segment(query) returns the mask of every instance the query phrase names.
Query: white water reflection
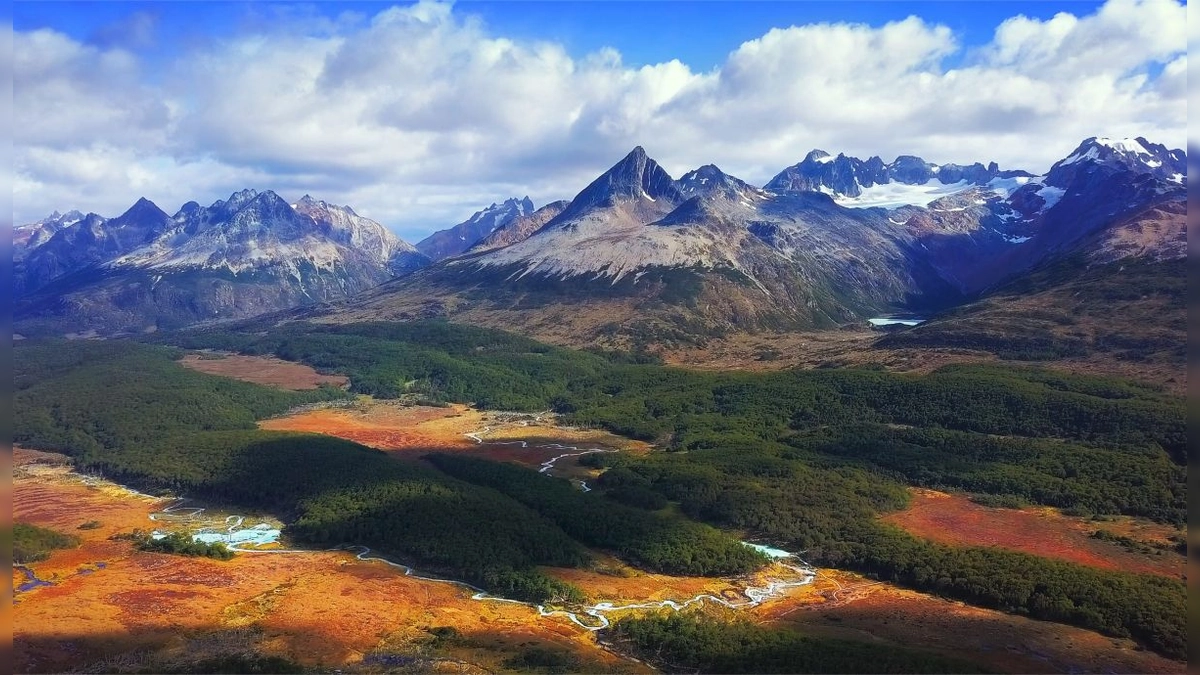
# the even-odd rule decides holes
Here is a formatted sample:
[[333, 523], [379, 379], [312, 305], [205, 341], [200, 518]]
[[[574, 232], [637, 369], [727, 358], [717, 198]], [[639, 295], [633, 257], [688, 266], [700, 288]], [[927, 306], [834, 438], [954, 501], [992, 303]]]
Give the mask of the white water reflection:
[[879, 327], [884, 326], [894, 325], [915, 326], [925, 322], [926, 319], [920, 318], [877, 317], [868, 319], [869, 323], [873, 326]]
[[[356, 559], [382, 563], [402, 571], [407, 576], [429, 582], [451, 584], [472, 592], [471, 598], [476, 601], [512, 603], [529, 607], [544, 617], [560, 616], [589, 631], [601, 630], [611, 625], [610, 615], [631, 610], [660, 609], [682, 610], [690, 606], [708, 602], [735, 609], [753, 608], [766, 601], [784, 596], [793, 589], [811, 584], [816, 572], [788, 551], [758, 543], [740, 542], [763, 553], [775, 561], [767, 574], [754, 583], [745, 579], [725, 579], [726, 583], [740, 587], [736, 592], [741, 598], [731, 599], [710, 593], [703, 593], [681, 600], [644, 601], [621, 604], [611, 601], [602, 601], [589, 606], [566, 609], [551, 609], [544, 605], [495, 596], [464, 581], [419, 575], [412, 567], [378, 556], [372, 556], [370, 547], [355, 545], [332, 549], [356, 552]], [[208, 543], [223, 542], [234, 552], [259, 554], [313, 553], [311, 550], [246, 548], [279, 543], [280, 529], [263, 522], [246, 529], [244, 516], [233, 515], [226, 518], [223, 527], [206, 526], [192, 533], [193, 540]], [[152, 521], [185, 524], [201, 519], [205, 511], [203, 507], [187, 506], [182, 498], [149, 517]], [[565, 451], [540, 464], [539, 473], [549, 473], [560, 459], [598, 453], [618, 452], [608, 448], [583, 448], [552, 443], [531, 446], [535, 449]], [[488, 427], [465, 435], [480, 444], [530, 446], [526, 441], [491, 442], [482, 437], [492, 430]], [[584, 480], [575, 480], [575, 484], [584, 492], [592, 490]], [[167, 536], [164, 532], [155, 531], [152, 536], [159, 538]], [[783, 563], [788, 558], [796, 559], [797, 564]]]
[[744, 545], [754, 549], [766, 555], [771, 558], [778, 559], [793, 557], [793, 554], [784, 550], [764, 545], [745, 542], [740, 542]]

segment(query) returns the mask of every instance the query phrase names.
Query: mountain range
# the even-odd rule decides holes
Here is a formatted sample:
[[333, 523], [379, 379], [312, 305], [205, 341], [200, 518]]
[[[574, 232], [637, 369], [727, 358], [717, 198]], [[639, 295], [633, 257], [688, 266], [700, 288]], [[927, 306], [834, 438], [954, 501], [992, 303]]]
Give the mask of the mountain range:
[[500, 204], [493, 203], [488, 207], [473, 214], [469, 219], [450, 228], [435, 232], [416, 244], [417, 250], [435, 261], [462, 253], [484, 238], [506, 225], [514, 219], [530, 215], [534, 212], [534, 203], [527, 196], [522, 199], [511, 198]]
[[429, 263], [429, 259], [376, 222], [358, 215], [349, 207], [330, 204], [307, 196], [291, 205], [272, 191], [243, 190], [205, 207], [190, 201], [170, 216], [144, 197], [121, 215], [111, 219], [75, 211], [14, 229], [14, 284], [17, 320], [25, 332], [120, 333], [172, 328], [215, 319], [242, 318], [276, 310], [352, 296]]
[[[1096, 256], [1175, 258], [1183, 254], [1184, 221], [1167, 206], [1186, 200], [1185, 154], [1139, 139], [1089, 138], [1042, 176], [988, 165], [939, 166], [906, 156], [890, 164], [813, 152], [759, 188], [708, 164], [675, 180], [641, 148], [636, 148], [523, 239], [515, 238], [498, 247], [482, 246], [395, 280], [329, 311], [330, 320], [440, 316], [497, 326], [515, 326], [547, 338], [583, 342], [660, 342], [745, 330], [829, 328], [892, 312], [931, 313], [967, 302], [1049, 260], [1082, 252]], [[1143, 220], [1164, 215], [1171, 224], [1143, 237], [1128, 236]]]
[[759, 188], [708, 164], [674, 179], [639, 146], [572, 198], [536, 208], [528, 197], [495, 204], [411, 247], [351, 209], [306, 198], [289, 205], [272, 192], [243, 191], [205, 208], [191, 202], [170, 217], [145, 199], [111, 221], [94, 214], [61, 213], [14, 230], [18, 329], [128, 331], [178, 326], [214, 318], [239, 318], [311, 304], [302, 315], [331, 321], [442, 316], [582, 342], [664, 342], [744, 330], [831, 328], [889, 312], [931, 313], [967, 303], [1051, 261], [1081, 255], [1098, 265], [1126, 259], [1171, 260], [1186, 255], [1186, 155], [1142, 139], [1089, 138], [1042, 176], [989, 163], [935, 165], [915, 156], [861, 159], [814, 150]]

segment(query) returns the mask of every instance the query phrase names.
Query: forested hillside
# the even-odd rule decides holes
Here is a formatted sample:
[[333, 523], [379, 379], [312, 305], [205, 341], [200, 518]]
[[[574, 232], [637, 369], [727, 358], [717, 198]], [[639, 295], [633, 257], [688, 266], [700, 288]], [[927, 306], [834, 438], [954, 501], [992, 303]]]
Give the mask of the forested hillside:
[[[576, 542], [618, 552], [648, 569], [704, 573], [734, 572], [751, 565], [726, 536], [669, 513], [766, 538], [820, 564], [843, 567], [964, 601], [1133, 638], [1163, 654], [1182, 659], [1186, 651], [1184, 584], [1177, 581], [1121, 572], [1106, 572], [999, 549], [955, 547], [924, 541], [879, 522], [877, 515], [906, 505], [906, 485], [958, 488], [1094, 513], [1138, 515], [1169, 523], [1186, 523], [1186, 440], [1182, 399], [1119, 380], [1004, 367], [951, 367], [923, 376], [864, 370], [787, 371], [768, 374], [691, 372], [648, 364], [626, 356], [560, 350], [499, 332], [420, 322], [334, 326], [294, 324], [275, 330], [213, 331], [158, 337], [182, 345], [272, 354], [350, 376], [352, 390], [385, 396], [406, 394], [519, 410], [555, 409], [568, 420], [655, 442], [663, 451], [645, 456], [591, 455], [593, 465], [614, 465], [589, 496], [528, 470], [442, 455], [431, 459], [441, 471], [402, 463], [342, 441], [243, 431], [254, 417], [309, 398], [272, 392], [280, 400], [247, 402], [238, 388], [211, 392], [213, 378], [193, 381], [222, 414], [208, 421], [187, 417], [189, 395], [175, 396], [181, 382], [164, 348], [127, 345], [23, 345], [17, 382], [18, 442], [69, 449], [86, 465], [249, 503], [289, 502], [297, 515], [292, 532], [324, 545], [340, 538], [404, 554], [531, 597], [571, 596], [529, 570], [536, 564], [580, 564], [585, 554]], [[119, 408], [183, 417], [151, 433], [117, 426], [103, 404], [93, 411], [86, 400], [130, 385], [135, 392]], [[176, 387], [122, 383], [121, 349], [132, 359], [153, 361], [148, 371]], [[505, 566], [503, 575], [471, 557], [471, 546], [483, 552], [494, 546]], [[101, 350], [74, 360], [92, 365], [68, 369], [74, 351]]]

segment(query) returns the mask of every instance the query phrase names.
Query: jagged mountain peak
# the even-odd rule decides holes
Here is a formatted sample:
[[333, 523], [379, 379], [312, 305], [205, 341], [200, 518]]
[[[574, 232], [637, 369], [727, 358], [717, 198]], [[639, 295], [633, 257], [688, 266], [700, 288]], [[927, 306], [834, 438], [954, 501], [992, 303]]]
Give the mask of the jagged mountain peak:
[[489, 206], [474, 213], [466, 220], [451, 227], [437, 231], [416, 244], [416, 249], [434, 261], [463, 253], [492, 233], [518, 218], [530, 215], [534, 212], [534, 205], [529, 196], [522, 198], [511, 197], [500, 203], [492, 202]]
[[49, 215], [34, 222], [20, 225], [13, 228], [13, 252], [14, 260], [24, 259], [25, 254], [43, 244], [61, 230], [76, 224], [85, 219], [84, 214], [77, 210], [71, 210], [64, 214], [56, 210]]
[[577, 218], [594, 209], [612, 207], [621, 202], [643, 201], [653, 204], [661, 200], [667, 205], [674, 206], [686, 199], [677, 186], [673, 178], [639, 145], [590, 184], [573, 199], [569, 207], [551, 223], [564, 223]]
[[734, 177], [726, 173], [715, 164], [706, 164], [685, 174], [679, 179], [679, 183], [691, 182], [704, 179], [709, 180], [727, 180]]
[[660, 197], [677, 198], [673, 179], [656, 161], [649, 157], [641, 146], [637, 146], [625, 157], [606, 172], [583, 192], [588, 193], [593, 186], [604, 188], [605, 196], [616, 197], [648, 197], [655, 200]]
[[152, 201], [145, 197], [140, 197], [129, 209], [113, 220], [122, 220], [150, 218], [159, 218], [164, 220], [170, 217]]
[[[805, 157], [802, 163], [821, 163], [836, 160], [830, 153], [820, 149], [812, 149]], [[839, 153], [838, 158], [845, 156]]]
[[1085, 140], [1068, 156], [1054, 165], [1046, 176], [1045, 184], [1063, 188], [1083, 179], [1088, 175], [1130, 171], [1140, 175], [1148, 174], [1169, 184], [1182, 185], [1186, 184], [1187, 164], [1186, 152], [1180, 149], [1171, 150], [1163, 145], [1153, 143], [1142, 137], [1117, 139], [1102, 137], [1092, 137]]
[[708, 164], [685, 174], [676, 184], [682, 194], [687, 198], [698, 197], [705, 198], [722, 197], [730, 201], [751, 200], [761, 197], [766, 192], [724, 172], [714, 164]]
[[[566, 200], [559, 200], [547, 204], [527, 214], [519, 216], [498, 227], [475, 243], [468, 251], [474, 253], [502, 248], [523, 241], [565, 210], [570, 203]], [[530, 200], [527, 205], [533, 205]]]
[[182, 205], [173, 218], [174, 219], [178, 220], [186, 218], [200, 211], [203, 207], [196, 201], [189, 201]]
[[1068, 156], [1055, 165], [1064, 166], [1084, 161], [1104, 162], [1119, 162], [1131, 167], [1143, 166], [1150, 169], [1157, 169], [1165, 164], [1186, 163], [1186, 152], [1180, 149], [1171, 150], [1163, 145], [1153, 143], [1142, 137], [1117, 139], [1104, 137], [1091, 137], [1086, 139]]
[[280, 195], [271, 190], [264, 190], [255, 195], [250, 201], [256, 201], [265, 204], [282, 204], [290, 206]]

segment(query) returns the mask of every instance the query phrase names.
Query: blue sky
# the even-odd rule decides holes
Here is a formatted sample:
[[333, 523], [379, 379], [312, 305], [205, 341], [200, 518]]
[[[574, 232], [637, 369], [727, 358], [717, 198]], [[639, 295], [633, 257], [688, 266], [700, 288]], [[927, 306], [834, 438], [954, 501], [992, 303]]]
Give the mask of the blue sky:
[[[455, 3], [456, 11], [478, 15], [497, 33], [528, 40], [553, 40], [563, 43], [576, 57], [610, 46], [621, 52], [627, 65], [636, 66], [678, 59], [700, 71], [718, 67], [727, 54], [743, 42], [760, 36], [772, 28], [823, 22], [852, 22], [878, 26], [913, 15], [951, 27], [966, 47], [987, 43], [999, 22], [1018, 14], [1047, 20], [1062, 10], [1084, 15], [1095, 11], [1103, 2], [1057, 2], [1037, 1], [903, 2], [880, 0], [863, 2], [791, 1], [687, 1], [659, 2], [637, 1], [513, 1], [468, 1]], [[367, 18], [389, 3], [365, 2], [274, 3], [221, 2], [15, 2], [12, 7], [15, 29], [53, 28], [81, 41], [103, 44], [116, 43], [134, 14], [148, 14], [155, 18], [151, 44], [126, 43], [158, 58], [172, 58], [186, 44], [224, 38], [270, 24], [275, 14], [323, 16], [332, 19], [349, 14]]]
[[1186, 138], [1186, 6], [1176, 0], [1116, 0], [1089, 2], [423, 2], [413, 3], [14, 2], [14, 212], [18, 223], [71, 207], [113, 216], [144, 195], [169, 212], [190, 199], [208, 203], [244, 187], [275, 190], [289, 199], [306, 194], [351, 206], [411, 239], [455, 223], [492, 202], [528, 194], [538, 203], [570, 197], [637, 144], [675, 175], [709, 162], [759, 185], [815, 147], [859, 156], [917, 154], [936, 162], [989, 162], [1041, 172], [1088, 136], [1144, 136], [1178, 147]]

